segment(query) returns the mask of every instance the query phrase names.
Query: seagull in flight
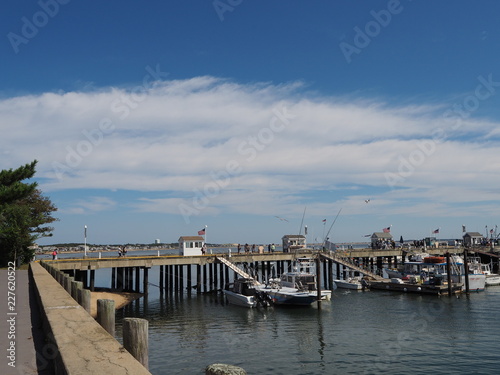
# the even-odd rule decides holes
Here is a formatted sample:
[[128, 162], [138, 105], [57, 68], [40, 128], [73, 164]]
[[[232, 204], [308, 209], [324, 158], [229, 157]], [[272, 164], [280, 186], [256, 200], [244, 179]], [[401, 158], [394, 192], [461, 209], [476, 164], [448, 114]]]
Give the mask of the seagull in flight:
[[277, 218], [281, 220], [282, 221], [284, 221], [288, 222], [288, 220], [284, 218], [278, 216], [274, 216]]
[[369, 203], [370, 201], [370, 199], [365, 199], [365, 203]]

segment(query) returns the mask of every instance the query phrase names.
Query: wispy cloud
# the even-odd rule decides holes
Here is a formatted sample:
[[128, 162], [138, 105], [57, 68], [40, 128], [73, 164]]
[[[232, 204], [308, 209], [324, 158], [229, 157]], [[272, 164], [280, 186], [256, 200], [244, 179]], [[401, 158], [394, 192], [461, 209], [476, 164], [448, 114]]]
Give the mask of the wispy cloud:
[[[242, 84], [209, 76], [158, 82], [139, 99], [128, 106], [125, 99], [134, 94], [127, 88], [102, 88], [98, 90], [14, 97], [0, 101], [0, 121], [4, 126], [0, 147], [0, 168], [12, 168], [36, 158], [40, 161], [38, 173], [45, 191], [56, 192], [71, 189], [121, 189], [139, 192], [136, 200], [127, 204], [142, 212], [162, 212], [175, 214], [182, 203], [191, 204], [210, 181], [218, 181], [230, 163], [236, 163], [239, 172], [231, 175], [202, 209], [205, 214], [231, 213], [274, 214], [288, 211], [295, 202], [307, 202], [306, 196], [312, 191], [329, 189], [337, 184], [370, 186], [387, 190], [378, 196], [388, 211], [397, 205], [403, 190], [389, 192], [384, 174], [401, 168], [401, 155], [405, 156], [421, 142], [432, 138], [434, 129], [451, 127], [449, 121], [442, 116], [444, 105], [439, 103], [419, 103], [406, 106], [396, 106], [372, 98], [352, 100], [339, 97], [308, 96], [302, 82], [275, 85], [270, 83]], [[498, 194], [486, 191], [484, 180], [491, 186], [499, 186], [498, 140], [488, 138], [498, 133], [498, 122], [470, 117], [461, 119], [460, 128], [448, 133], [448, 138], [436, 146], [435, 152], [420, 164], [415, 164], [413, 173], [397, 187], [414, 193], [405, 197], [416, 205], [423, 201], [441, 201], [443, 213], [457, 203], [477, 201], [480, 196], [496, 199]], [[113, 209], [117, 203], [109, 198], [94, 197], [74, 203], [66, 212], [79, 213]], [[341, 200], [347, 205], [359, 199], [357, 191], [342, 191], [346, 195], [315, 203], [317, 212]], [[270, 130], [277, 110], [284, 108], [293, 118], [277, 131]], [[453, 194], [435, 195], [438, 188]], [[164, 197], [148, 196], [151, 192], [161, 193]], [[369, 207], [378, 207], [376, 198]], [[65, 166], [57, 175], [56, 167]]]

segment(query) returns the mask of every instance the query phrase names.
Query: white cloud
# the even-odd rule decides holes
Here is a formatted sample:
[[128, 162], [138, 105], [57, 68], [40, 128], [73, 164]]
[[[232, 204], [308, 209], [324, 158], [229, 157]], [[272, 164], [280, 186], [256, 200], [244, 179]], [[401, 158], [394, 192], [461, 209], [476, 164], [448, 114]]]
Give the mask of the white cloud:
[[[387, 212], [398, 213], [401, 200], [408, 199], [414, 213], [437, 212], [454, 212], [457, 203], [498, 200], [498, 193], [489, 189], [500, 184], [499, 142], [486, 138], [498, 134], [498, 123], [492, 120], [462, 119], [459, 127], [442, 116], [447, 108], [438, 103], [421, 104], [395, 107], [375, 100], [348, 100], [344, 98], [309, 96], [301, 94], [302, 82], [277, 85], [265, 83], [245, 85], [212, 77], [197, 77], [192, 79], [158, 82], [145, 94], [121, 88], [108, 88], [87, 92], [53, 93], [0, 100], [0, 123], [4, 124], [0, 146], [0, 169], [12, 168], [35, 159], [39, 160], [37, 176], [43, 177], [43, 189], [49, 193], [74, 189], [121, 189], [141, 192], [142, 199], [126, 203], [139, 211], [176, 213], [181, 203], [191, 205], [197, 193], [202, 197], [213, 184], [224, 185], [216, 194], [212, 191], [209, 203], [201, 210], [205, 215], [229, 212], [273, 215], [284, 212], [313, 191], [327, 190], [339, 186], [372, 186], [380, 191], [369, 207], [357, 208], [357, 200], [365, 200], [356, 190], [313, 205], [310, 211], [319, 213], [326, 207], [333, 211], [340, 201], [357, 213], [384, 207]], [[78, 212], [96, 211], [114, 208], [117, 203], [103, 198], [94, 198], [90, 201], [80, 201], [65, 211]], [[393, 191], [389, 189], [387, 173], [398, 177]], [[165, 192], [165, 197], [150, 197], [147, 192]], [[436, 129], [440, 129], [441, 140], [435, 143]]]

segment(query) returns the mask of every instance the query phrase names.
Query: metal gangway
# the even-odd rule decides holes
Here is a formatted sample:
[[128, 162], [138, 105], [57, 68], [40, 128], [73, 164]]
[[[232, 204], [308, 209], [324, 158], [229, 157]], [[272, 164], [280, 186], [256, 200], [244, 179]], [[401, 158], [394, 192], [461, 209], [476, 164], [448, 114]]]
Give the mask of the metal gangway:
[[235, 272], [239, 274], [241, 276], [245, 278], [254, 280], [255, 284], [258, 285], [262, 285], [261, 283], [257, 281], [254, 277], [251, 276], [246, 272], [241, 269], [235, 264], [231, 262], [225, 258], [224, 257], [216, 256], [215, 258], [220, 262], [224, 264]]
[[358, 266], [353, 263], [349, 260], [342, 257], [331, 252], [329, 253], [321, 253], [321, 256], [325, 258], [333, 261], [358, 272], [367, 276], [375, 280], [383, 280], [383, 277], [380, 276], [372, 272]]

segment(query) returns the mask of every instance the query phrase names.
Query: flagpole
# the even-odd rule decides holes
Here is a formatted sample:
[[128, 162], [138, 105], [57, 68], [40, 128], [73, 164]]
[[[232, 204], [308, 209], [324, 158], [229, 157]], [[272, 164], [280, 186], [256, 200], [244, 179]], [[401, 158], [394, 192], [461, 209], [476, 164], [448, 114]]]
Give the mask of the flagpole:
[[87, 225], [85, 225], [84, 228], [84, 256], [86, 259], [87, 255], [87, 247], [86, 243], [87, 239], [86, 241], [87, 235]]
[[205, 225], [205, 231], [204, 238], [205, 244], [207, 247], [208, 250], [207, 239], [207, 225]]

